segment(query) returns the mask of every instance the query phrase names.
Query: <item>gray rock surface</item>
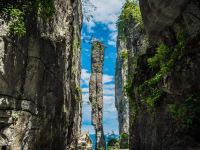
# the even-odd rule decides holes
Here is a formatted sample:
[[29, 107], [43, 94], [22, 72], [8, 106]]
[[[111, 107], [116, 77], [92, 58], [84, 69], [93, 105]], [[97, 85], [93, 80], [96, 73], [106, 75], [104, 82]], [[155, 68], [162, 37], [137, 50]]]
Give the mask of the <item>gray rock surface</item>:
[[180, 15], [185, 8], [189, 0], [179, 0], [175, 1], [171, 0], [166, 1], [160, 0], [150, 0], [146, 1], [144, 0], [140, 0], [140, 5], [144, 23], [146, 28], [146, 29], [151, 36], [152, 37], [153, 37], [160, 34], [160, 32], [166, 28], [167, 26], [171, 26]]
[[102, 43], [98, 41], [94, 41], [92, 45], [92, 65], [91, 70], [92, 68], [92, 73], [90, 78], [89, 87], [89, 99], [91, 103], [92, 107], [92, 123], [95, 129], [96, 137], [96, 147], [97, 149], [104, 148], [105, 150], [105, 139], [103, 129], [103, 72], [104, 54], [104, 47]]
[[0, 28], [0, 148], [4, 148], [12, 150], [54, 150], [75, 149], [81, 126], [81, 96], [79, 88], [80, 86], [80, 33], [82, 21], [81, 4], [80, 0], [69, 1], [61, 0], [55, 0], [54, 3], [56, 9], [55, 13], [51, 19], [44, 20], [38, 16], [27, 16], [27, 32], [25, 36], [21, 38], [14, 38], [9, 36], [6, 23], [1, 21]]
[[179, 30], [175, 27], [178, 23], [180, 25], [182, 22], [182, 29], [184, 26], [186, 32], [192, 36], [196, 35], [197, 32], [198, 34], [200, 30], [199, 15], [199, 1], [197, 0], [179, 0], [175, 1], [171, 0], [166, 1], [160, 0], [150, 0], [146, 1], [144, 0], [140, 0], [140, 4], [141, 12], [142, 14], [145, 27], [146, 30], [151, 37], [151, 40], [156, 42], [161, 35], [163, 36], [163, 31], [166, 31], [166, 28], [171, 27], [173, 28], [173, 25], [176, 29], [174, 30]]
[[[126, 94], [125, 93], [124, 89], [127, 83], [128, 67], [128, 61], [126, 57], [128, 56], [127, 53], [126, 42], [118, 37], [121, 35], [118, 36], [117, 47], [117, 57], [116, 64], [115, 83], [115, 105], [117, 109], [118, 113], [119, 129], [119, 133], [120, 135], [125, 134], [129, 135], [129, 107], [128, 98]], [[128, 142], [128, 139], [126, 139], [126, 142]], [[123, 147], [121, 143], [121, 148]]]
[[[199, 137], [200, 131], [198, 127], [200, 123], [199, 119], [200, 101], [199, 65], [195, 65], [200, 63], [199, 43], [200, 39], [200, 18], [200, 2], [195, 0], [188, 1], [184, 0], [177, 1], [147, 0], [149, 1], [140, 0], [140, 6], [143, 17], [145, 29], [148, 34], [150, 43], [146, 49], [138, 47], [138, 43], [145, 43], [143, 38], [141, 32], [137, 28], [131, 27], [127, 27], [127, 30], [133, 30], [134, 32], [129, 32], [131, 36], [137, 38], [128, 38], [127, 43], [128, 47], [132, 47], [134, 49], [127, 48], [128, 52], [134, 57], [129, 57], [129, 73], [131, 81], [131, 88], [129, 92], [131, 98], [129, 102], [130, 110], [130, 149], [141, 150], [193, 150], [200, 149], [200, 141]], [[159, 97], [151, 110], [149, 107], [144, 101], [145, 98], [141, 96], [142, 94], [140, 88], [143, 83], [155, 75], [156, 69], [150, 69], [147, 59], [154, 56], [155, 49], [162, 43], [173, 49], [178, 49], [179, 58], [175, 60], [174, 64], [170, 71], [164, 75], [160, 82], [156, 85], [159, 90], [161, 90], [163, 95]], [[181, 48], [176, 48], [177, 43], [183, 42], [179, 37], [180, 33], [187, 36], [184, 36], [186, 43], [184, 43], [185, 52], [181, 52]], [[174, 106], [178, 108], [171, 110], [170, 106]], [[145, 87], [144, 91], [147, 91], [149, 87]]]
[[[142, 26], [138, 24], [135, 20], [135, 18], [130, 18], [126, 20], [126, 25], [122, 31], [118, 33], [118, 41], [117, 45], [118, 51], [117, 51], [116, 74], [115, 78], [116, 84], [115, 82], [116, 88], [115, 86], [116, 96], [116, 105], [118, 109], [119, 123], [119, 130], [121, 135], [123, 132], [128, 134], [130, 139], [129, 140], [129, 144], [131, 144], [133, 132], [133, 127], [132, 129], [133, 123], [134, 113], [134, 109], [132, 105], [132, 100], [127, 90], [129, 90], [130, 87], [133, 79], [133, 77], [137, 69], [137, 63], [135, 58], [140, 55], [145, 54], [148, 46], [149, 46], [149, 42], [147, 37], [144, 32]], [[122, 140], [120, 143], [120, 147], [124, 149], [123, 144], [125, 141]], [[118, 30], [120, 31], [120, 26]]]

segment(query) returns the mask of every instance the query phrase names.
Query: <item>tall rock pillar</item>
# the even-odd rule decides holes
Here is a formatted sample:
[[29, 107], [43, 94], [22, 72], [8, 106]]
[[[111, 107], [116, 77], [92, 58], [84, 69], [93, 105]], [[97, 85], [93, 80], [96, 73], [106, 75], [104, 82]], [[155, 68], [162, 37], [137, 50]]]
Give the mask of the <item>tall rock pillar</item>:
[[103, 75], [102, 74], [103, 70], [104, 54], [104, 46], [98, 41], [94, 41], [92, 45], [92, 73], [90, 78], [89, 89], [89, 94], [90, 92], [89, 98], [92, 105], [92, 123], [95, 129], [96, 135], [96, 149], [103, 148], [105, 148], [105, 142], [103, 128], [103, 91], [102, 87], [103, 87], [102, 83], [102, 79]]

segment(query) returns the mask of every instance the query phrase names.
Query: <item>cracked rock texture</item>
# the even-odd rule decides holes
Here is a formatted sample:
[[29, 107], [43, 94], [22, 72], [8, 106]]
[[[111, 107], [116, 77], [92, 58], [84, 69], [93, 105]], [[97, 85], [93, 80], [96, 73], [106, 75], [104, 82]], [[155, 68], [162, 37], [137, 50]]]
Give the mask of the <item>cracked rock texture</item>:
[[[200, 61], [200, 2], [197, 0], [182, 0], [176, 1], [170, 0], [166, 1], [160, 0], [140, 0], [140, 7], [143, 18], [145, 31], [143, 32], [134, 25], [134, 19], [129, 24], [126, 28], [125, 33], [127, 37], [126, 45], [128, 53], [128, 73], [131, 85], [129, 91], [130, 98], [129, 103], [130, 113], [129, 111], [130, 121], [130, 150], [200, 150], [200, 129], [199, 131], [200, 122], [199, 118], [200, 112], [200, 75], [200, 69], [199, 65]], [[184, 34], [185, 41], [185, 51], [182, 53], [180, 49], [176, 50], [180, 57], [176, 59], [173, 67], [162, 78], [156, 86], [162, 92], [162, 96], [158, 98], [151, 109], [150, 109], [147, 103], [145, 103], [145, 97], [142, 97], [139, 91], [142, 84], [152, 78], [157, 70], [150, 68], [147, 60], [155, 55], [156, 48], [162, 43], [169, 47], [174, 49], [178, 42], [184, 42], [179, 39], [179, 34]], [[144, 39], [146, 32], [148, 35], [149, 43], [147, 44]], [[148, 87], [147, 88], [143, 91], [147, 91]]]
[[[126, 42], [118, 37], [120, 37], [120, 35], [118, 35], [117, 48], [117, 57], [116, 64], [115, 83], [115, 105], [117, 109], [118, 113], [119, 129], [119, 133], [120, 135], [125, 134], [129, 135], [129, 107], [128, 98], [126, 94], [125, 93], [124, 89], [126, 85], [128, 72], [128, 68], [127, 54]], [[123, 140], [123, 141], [120, 141], [120, 147], [123, 148], [127, 148], [123, 146], [123, 144], [124, 142], [128, 143], [128, 138], [124, 139]]]
[[104, 54], [104, 48], [103, 44], [98, 41], [94, 41], [92, 44], [92, 57], [91, 55], [92, 61], [92, 67], [91, 65], [92, 73], [90, 78], [89, 87], [89, 99], [91, 103], [92, 107], [92, 123], [95, 129], [96, 135], [96, 149], [104, 148], [105, 150], [105, 141], [103, 129], [103, 86], [102, 82], [103, 78], [103, 72]]
[[0, 29], [0, 149], [19, 150], [58, 150], [75, 149], [81, 126], [81, 96], [79, 88], [80, 72], [80, 33], [82, 21], [81, 4], [80, 0], [69, 1], [63, 0], [55, 0], [54, 3], [56, 9], [55, 13], [51, 19], [44, 20], [38, 16], [34, 18], [36, 12], [31, 13], [27, 18], [27, 31], [25, 36], [21, 38], [13, 37], [9, 36], [8, 32], [8, 28], [5, 21], [1, 20]]

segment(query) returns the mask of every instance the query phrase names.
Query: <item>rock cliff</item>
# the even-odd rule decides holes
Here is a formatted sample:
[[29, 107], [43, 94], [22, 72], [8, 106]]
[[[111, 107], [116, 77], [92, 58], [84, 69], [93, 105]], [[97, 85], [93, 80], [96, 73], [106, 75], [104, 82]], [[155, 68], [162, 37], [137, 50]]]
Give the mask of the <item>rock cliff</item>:
[[101, 42], [97, 41], [94, 41], [92, 44], [92, 63], [92, 67], [91, 65], [92, 73], [90, 78], [89, 87], [89, 99], [91, 103], [92, 107], [92, 123], [95, 129], [96, 137], [96, 149], [104, 148], [105, 150], [105, 139], [103, 129], [103, 83], [102, 85], [103, 77], [103, 72], [104, 54], [104, 47]]
[[[29, 6], [30, 13], [25, 13], [25, 27], [26, 33], [22, 36], [13, 34], [9, 29], [14, 29], [18, 31], [23, 31], [22, 28], [13, 28], [11, 23], [1, 15], [0, 30], [0, 148], [14, 150], [55, 150], [74, 149], [77, 142], [77, 137], [80, 131], [81, 117], [81, 96], [79, 88], [80, 72], [80, 33], [82, 21], [81, 4], [80, 0], [69, 1], [63, 0], [56, 0], [51, 2], [54, 9], [55, 9], [51, 18], [45, 18], [41, 16], [45, 13], [39, 13], [40, 9], [34, 9], [34, 2], [23, 6]], [[6, 7], [6, 3], [10, 3], [13, 12], [18, 12], [23, 1], [7, 1], [2, 5]], [[49, 11], [51, 7], [45, 7], [45, 11]], [[17, 9], [13, 9], [16, 5]], [[19, 17], [14, 22], [18, 21]]]
[[124, 89], [126, 85], [128, 72], [127, 73], [128, 69], [127, 58], [128, 57], [127, 53], [126, 42], [122, 39], [120, 39], [120, 35], [118, 35], [117, 50], [117, 54], [115, 80], [115, 105], [117, 109], [118, 113], [119, 128], [119, 132], [120, 136], [125, 136], [123, 140], [122, 138], [120, 141], [120, 147], [123, 148], [128, 148], [124, 145], [128, 145], [129, 126], [129, 107], [128, 98], [125, 93]]
[[[123, 148], [127, 148], [131, 139], [132, 128], [128, 128], [133, 126], [132, 125], [132, 118], [134, 117], [132, 112], [133, 110], [130, 99], [131, 100], [129, 93], [130, 84], [134, 73], [136, 69], [136, 65], [134, 64], [136, 55], [139, 53], [143, 54], [145, 50], [148, 45], [148, 41], [146, 35], [145, 36], [141, 23], [141, 19], [140, 21], [141, 14], [137, 11], [139, 11], [139, 7], [137, 3], [133, 2], [128, 2], [128, 0], [125, 4], [119, 17], [118, 30], [117, 54], [116, 69], [115, 83], [116, 89], [116, 105], [118, 109], [120, 138], [120, 147]], [[138, 12], [137, 13], [136, 15], [134, 11]], [[129, 138], [129, 142], [127, 141]], [[122, 118], [124, 119], [119, 119]]]
[[199, 51], [200, 29], [200, 5], [199, 1], [193, 0], [189, 1], [185, 0], [176, 1], [148, 0], [140, 0], [140, 6], [142, 17], [140, 19], [136, 5], [137, 3], [127, 2], [127, 7], [132, 8], [127, 10], [125, 14], [122, 14], [123, 18], [120, 18], [120, 23], [126, 26], [119, 26], [119, 33], [123, 33], [126, 40], [126, 46], [128, 53], [128, 75], [127, 86], [125, 89], [129, 99], [130, 135], [130, 149], [143, 150], [193, 150], [200, 149], [199, 129], [200, 121], [198, 116], [200, 115], [200, 102], [199, 71], [200, 55]]

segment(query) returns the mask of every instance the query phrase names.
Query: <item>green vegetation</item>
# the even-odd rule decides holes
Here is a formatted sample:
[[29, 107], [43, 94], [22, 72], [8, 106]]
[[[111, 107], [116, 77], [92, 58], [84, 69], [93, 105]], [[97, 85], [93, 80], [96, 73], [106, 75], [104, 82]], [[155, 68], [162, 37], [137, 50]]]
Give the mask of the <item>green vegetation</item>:
[[80, 45], [80, 42], [78, 38], [74, 38], [73, 43], [73, 48], [74, 50], [79, 49]]
[[154, 56], [150, 58], [148, 58], [148, 63], [150, 68], [156, 72], [151, 78], [143, 82], [144, 83], [140, 85], [138, 89], [138, 92], [141, 93], [142, 101], [143, 103], [147, 104], [148, 108], [152, 109], [159, 100], [164, 93], [160, 88], [158, 84], [159, 84], [163, 77], [165, 75], [171, 71], [174, 67], [175, 62], [181, 58], [183, 56], [185, 48], [185, 39], [183, 34], [179, 34], [178, 37], [178, 41], [177, 45], [173, 46], [174, 47], [169, 47], [163, 44], [160, 45], [156, 50], [156, 52]]
[[93, 17], [92, 13], [96, 10], [96, 6], [93, 4], [94, 3], [90, 1], [92, 0], [83, 0], [81, 1], [82, 3], [82, 10], [84, 17], [88, 20], [86, 21], [90, 21], [91, 17], [92, 19]]
[[119, 140], [116, 136], [114, 132], [112, 132], [112, 133], [108, 135], [108, 140], [107, 138], [108, 143], [107, 144], [108, 150], [114, 150], [114, 149], [118, 150], [119, 148]]
[[121, 14], [118, 19], [118, 29], [120, 34], [124, 33], [125, 28], [126, 28], [128, 24], [129, 26], [130, 21], [134, 20], [136, 24], [137, 24], [141, 27], [143, 27], [143, 23], [140, 10], [139, 5], [136, 0], [126, 0], [126, 2], [123, 7]]
[[176, 121], [180, 129], [184, 130], [189, 128], [193, 126], [195, 125], [193, 124], [200, 124], [200, 117], [199, 119], [200, 111], [200, 101], [199, 103], [200, 97], [200, 93], [196, 92], [198, 93], [191, 94], [185, 97], [185, 98], [182, 103], [178, 104], [169, 104], [168, 107], [168, 111], [173, 119]]
[[82, 89], [78, 86], [76, 86], [76, 92], [78, 93], [82, 93]]
[[54, 1], [52, 0], [36, 0], [36, 7], [38, 11], [40, 16], [44, 19], [51, 18], [55, 12], [55, 10]]
[[75, 90], [77, 97], [76, 99], [79, 103], [81, 100], [82, 88], [81, 90], [80, 86], [76, 86]]
[[92, 103], [92, 107], [97, 107], [98, 105], [98, 103], [94, 101], [92, 101], [91, 105]]
[[[37, 14], [44, 19], [51, 18], [53, 15], [55, 11], [55, 7], [53, 1], [54, 0], [37, 0], [35, 1], [29, 0], [25, 1], [21, 1], [17, 2], [7, 1], [1, 2], [3, 3], [1, 7], [0, 14], [1, 17], [7, 22], [8, 22], [10, 31], [11, 34], [14, 35], [20, 36], [20, 37], [25, 35], [26, 31], [26, 18], [30, 13], [34, 11], [35, 13], [33, 14], [37, 15]], [[30, 16], [33, 17], [38, 17], [36, 16]]]
[[24, 11], [23, 13], [20, 9], [9, 7], [11, 8], [5, 9], [5, 12], [11, 16], [9, 16], [10, 18], [10, 23], [9, 28], [10, 32], [17, 35], [22, 36], [24, 35], [26, 31], [25, 27], [24, 18]]
[[93, 41], [92, 49], [97, 50], [101, 50], [105, 48], [105, 47], [102, 42], [98, 41]]
[[18, 8], [12, 7], [14, 6], [10, 6], [6, 8], [3, 8], [1, 11], [1, 18], [2, 16], [5, 20], [5, 21], [9, 22], [9, 27], [10, 33], [14, 35], [22, 36], [26, 33], [25, 22], [25, 18], [24, 20], [25, 13]]
[[129, 142], [128, 144], [129, 139], [129, 135], [126, 133], [122, 133], [120, 136], [120, 143], [121, 147], [125, 148], [129, 148]]
[[132, 78], [131, 77], [127, 75], [127, 79], [125, 84], [124, 87], [123, 91], [124, 95], [125, 96], [129, 98], [130, 100], [132, 96]]
[[122, 50], [120, 54], [119, 54], [123, 61], [129, 60], [128, 59], [128, 51], [127, 50], [123, 50], [123, 52]]
[[17, 122], [19, 117], [19, 113], [15, 112], [17, 111], [12, 111], [12, 114], [11, 115], [13, 124], [16, 125]]
[[154, 57], [148, 59], [148, 63], [151, 68], [156, 68], [163, 65], [165, 63], [166, 63], [168, 57], [171, 51], [171, 49], [165, 45], [163, 44], [162, 44], [156, 49], [156, 53]]
[[128, 134], [126, 133], [122, 133], [120, 136], [121, 139], [125, 139], [128, 138]]
[[132, 77], [129, 76], [127, 79], [126, 83], [123, 90], [125, 96], [128, 97], [129, 103], [129, 107], [133, 109], [130, 109], [129, 112], [130, 118], [133, 118], [130, 123], [134, 123], [135, 121], [138, 110], [138, 107], [136, 103], [135, 97], [133, 97], [133, 90], [132, 81]]

